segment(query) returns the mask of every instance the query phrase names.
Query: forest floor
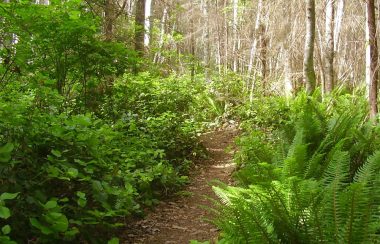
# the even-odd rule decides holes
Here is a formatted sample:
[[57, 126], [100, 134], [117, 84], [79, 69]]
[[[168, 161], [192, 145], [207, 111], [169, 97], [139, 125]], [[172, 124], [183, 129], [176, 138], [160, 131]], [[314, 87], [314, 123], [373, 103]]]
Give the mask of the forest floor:
[[218, 180], [228, 184], [232, 184], [231, 175], [234, 169], [234, 165], [232, 159], [235, 148], [233, 142], [239, 130], [232, 128], [206, 133], [201, 136], [201, 141], [208, 151], [209, 158], [196, 163], [190, 175], [190, 182], [180, 195], [162, 202], [142, 220], [137, 221], [127, 228], [123, 239], [123, 243], [143, 244], [188, 244], [190, 240], [208, 241], [214, 242], [219, 234], [217, 228], [205, 220], [211, 215], [205, 208], [212, 206], [212, 202], [207, 198], [215, 198], [212, 188], [213, 181]]

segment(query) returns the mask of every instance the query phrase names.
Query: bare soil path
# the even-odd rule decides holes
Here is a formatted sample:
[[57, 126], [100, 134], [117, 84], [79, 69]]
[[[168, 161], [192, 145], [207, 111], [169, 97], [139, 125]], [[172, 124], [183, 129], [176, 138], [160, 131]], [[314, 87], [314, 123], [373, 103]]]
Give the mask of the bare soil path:
[[205, 241], [209, 240], [214, 243], [218, 235], [218, 230], [211, 224], [204, 220], [210, 215], [202, 206], [212, 206], [211, 202], [204, 196], [214, 197], [211, 184], [215, 179], [227, 183], [231, 183], [231, 174], [234, 169], [232, 161], [233, 151], [226, 152], [227, 148], [233, 146], [233, 141], [239, 131], [233, 129], [226, 129], [219, 131], [211, 132], [201, 136], [202, 144], [207, 148], [209, 155], [208, 159], [197, 163], [195, 168], [190, 176], [191, 183], [184, 190], [187, 196], [176, 197], [167, 201], [161, 202], [146, 218], [135, 223], [127, 229], [123, 243], [144, 244], [187, 244], [191, 240]]

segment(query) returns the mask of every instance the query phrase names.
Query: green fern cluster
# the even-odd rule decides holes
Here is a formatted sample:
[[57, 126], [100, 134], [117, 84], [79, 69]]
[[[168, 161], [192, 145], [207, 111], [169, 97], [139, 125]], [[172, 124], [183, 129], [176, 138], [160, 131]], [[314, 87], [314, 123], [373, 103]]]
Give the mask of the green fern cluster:
[[269, 137], [261, 137], [261, 144], [256, 134], [239, 139], [241, 150], [237, 157], [241, 169], [236, 174], [241, 187], [221, 186], [214, 187], [214, 191], [221, 200], [216, 209], [219, 214], [214, 223], [222, 230], [221, 237], [227, 243], [380, 243], [380, 150], [376, 152], [377, 130], [371, 125], [363, 122], [365, 118], [364, 109], [357, 108], [355, 115], [349, 114], [346, 109], [332, 105], [331, 100], [321, 104], [315, 100], [304, 97], [292, 104], [293, 110], [286, 125]]

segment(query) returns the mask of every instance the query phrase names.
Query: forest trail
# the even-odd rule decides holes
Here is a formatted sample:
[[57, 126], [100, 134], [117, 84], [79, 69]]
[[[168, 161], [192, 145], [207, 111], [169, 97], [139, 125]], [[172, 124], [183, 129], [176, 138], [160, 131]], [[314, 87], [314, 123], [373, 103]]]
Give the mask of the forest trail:
[[191, 183], [183, 190], [185, 196], [176, 197], [173, 199], [161, 202], [152, 212], [147, 215], [145, 219], [139, 221], [128, 227], [125, 236], [124, 243], [143, 244], [187, 244], [191, 240], [203, 241], [216, 239], [218, 235], [218, 230], [211, 224], [203, 220], [210, 215], [202, 206], [212, 206], [211, 202], [206, 197], [214, 197], [211, 184], [215, 180], [219, 180], [226, 183], [231, 183], [231, 174], [234, 169], [234, 164], [232, 163], [233, 149], [226, 153], [226, 149], [233, 146], [233, 142], [238, 133], [238, 130], [230, 128], [223, 130], [206, 133], [201, 136], [201, 141], [208, 151], [209, 158], [196, 163], [194, 170], [190, 175], [190, 179]]

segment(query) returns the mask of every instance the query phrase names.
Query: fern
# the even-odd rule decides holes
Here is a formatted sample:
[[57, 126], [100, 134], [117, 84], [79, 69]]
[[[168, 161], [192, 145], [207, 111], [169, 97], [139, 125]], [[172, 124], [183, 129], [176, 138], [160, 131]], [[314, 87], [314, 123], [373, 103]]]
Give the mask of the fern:
[[[359, 111], [354, 117], [341, 108], [334, 110], [335, 102], [331, 97], [327, 105], [302, 96], [294, 101], [288, 121], [278, 131], [273, 133], [277, 138], [273, 140], [267, 140], [270, 136], [265, 137], [254, 133], [241, 140], [239, 158], [240, 170], [237, 175], [244, 187], [219, 187], [213, 188], [222, 203], [215, 208], [219, 214], [215, 221], [222, 231], [221, 237], [227, 243], [378, 243], [380, 238], [380, 151], [372, 153], [378, 143], [378, 134], [373, 127], [363, 122], [363, 113]], [[343, 106], [348, 106], [346, 101]]]

